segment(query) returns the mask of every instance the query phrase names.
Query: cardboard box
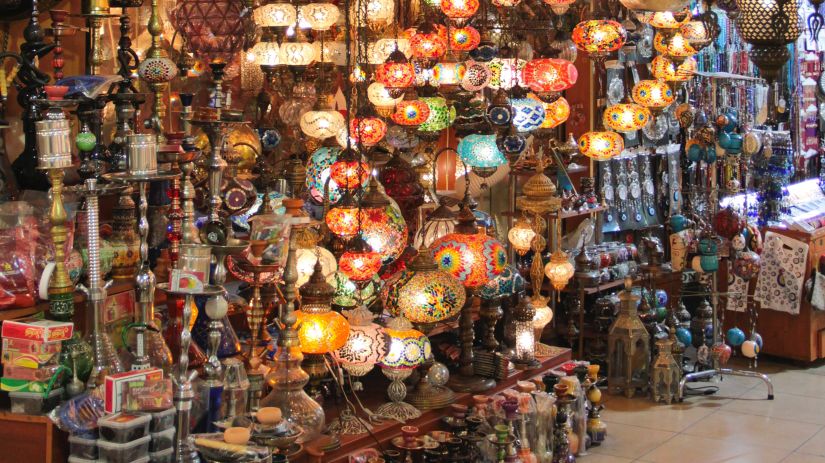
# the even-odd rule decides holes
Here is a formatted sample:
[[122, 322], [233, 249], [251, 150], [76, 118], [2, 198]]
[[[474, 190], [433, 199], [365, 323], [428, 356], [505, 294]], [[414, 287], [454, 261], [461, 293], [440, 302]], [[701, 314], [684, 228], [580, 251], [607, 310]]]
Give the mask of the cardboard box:
[[52, 365], [39, 368], [31, 368], [7, 365], [4, 365], [3, 370], [3, 376], [8, 378], [32, 381], [39, 381], [48, 382], [60, 368], [60, 365]]
[[10, 352], [34, 354], [52, 354], [61, 352], [62, 342], [57, 342], [45, 343], [38, 341], [34, 341], [10, 338], [4, 338], [2, 341], [2, 348], [3, 352]]
[[28, 353], [21, 353], [13, 351], [3, 351], [2, 356], [2, 362], [5, 368], [8, 366], [35, 369], [57, 364], [59, 360], [59, 353], [34, 354]]
[[[47, 392], [50, 388], [49, 381], [33, 381], [3, 377], [0, 380], [0, 390], [5, 391], [29, 392], [40, 393]], [[54, 384], [58, 384], [57, 380]]]
[[3, 322], [0, 334], [4, 338], [8, 338], [24, 340], [37, 341], [48, 343], [71, 339], [73, 332], [73, 323], [30, 318], [19, 320], [7, 320]]
[[163, 371], [157, 368], [150, 369], [130, 371], [113, 375], [107, 375], [105, 379], [105, 411], [108, 413], [116, 413], [121, 411], [123, 403], [123, 393], [126, 384], [132, 381], [159, 380], [163, 379]]

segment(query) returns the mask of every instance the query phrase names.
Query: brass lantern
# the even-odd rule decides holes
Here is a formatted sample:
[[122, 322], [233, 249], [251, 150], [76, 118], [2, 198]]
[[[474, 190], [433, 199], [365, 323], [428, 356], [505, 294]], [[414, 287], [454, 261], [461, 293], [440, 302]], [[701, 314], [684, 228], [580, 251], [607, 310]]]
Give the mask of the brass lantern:
[[654, 402], [658, 402], [663, 401], [669, 404], [678, 397], [679, 383], [681, 379], [681, 369], [674, 357], [672, 352], [674, 340], [668, 338], [664, 338], [657, 341], [658, 354], [652, 366], [652, 376], [651, 381], [652, 397]]
[[741, 0], [737, 2], [740, 12], [740, 17], [736, 22], [739, 33], [743, 40], [753, 46], [748, 56], [758, 68], [765, 79], [772, 83], [777, 77], [782, 68], [791, 56], [787, 45], [794, 42], [798, 37], [800, 33], [798, 13], [799, 9], [799, 0]]
[[620, 305], [620, 313], [608, 331], [608, 390], [612, 393], [623, 391], [626, 397], [632, 398], [637, 389], [647, 389], [649, 377], [650, 349], [650, 341], [648, 333], [637, 312], [637, 305], [641, 297], [631, 292], [632, 279], [628, 277], [625, 281], [625, 290], [619, 293]]

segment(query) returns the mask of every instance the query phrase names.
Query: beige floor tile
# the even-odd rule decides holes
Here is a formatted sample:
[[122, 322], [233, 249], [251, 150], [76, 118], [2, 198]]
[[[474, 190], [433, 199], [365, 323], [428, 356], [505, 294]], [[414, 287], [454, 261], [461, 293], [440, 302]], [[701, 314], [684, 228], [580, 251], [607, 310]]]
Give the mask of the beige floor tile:
[[719, 411], [707, 417], [700, 420], [685, 430], [682, 434], [728, 441], [738, 444], [760, 445], [777, 449], [794, 450], [807, 441], [819, 431], [820, 427], [809, 423], [785, 420], [763, 416], [752, 415], [723, 411]]
[[621, 423], [653, 429], [676, 432], [682, 431], [694, 423], [714, 412], [714, 411], [723, 404], [713, 401], [706, 402], [701, 404], [689, 402], [680, 404], [674, 403], [670, 405], [653, 403], [650, 399], [640, 398], [628, 399], [622, 396], [611, 396], [605, 405], [605, 409], [602, 413], [603, 419], [609, 423]]
[[781, 463], [825, 463], [825, 457], [818, 456], [807, 454], [802, 453], [794, 452], [781, 461]]
[[820, 456], [825, 457], [825, 427], [816, 434], [806, 442], [801, 445], [796, 451], [807, 454], [811, 454]]
[[799, 370], [800, 371], [805, 373], [818, 375], [825, 376], [825, 364], [821, 361], [809, 366]]
[[640, 427], [619, 423], [608, 423], [606, 440], [600, 446], [589, 449], [589, 453], [616, 456], [626, 458], [634, 459], [643, 455], [657, 447], [677, 434], [671, 432]]
[[722, 406], [722, 410], [737, 412], [816, 424], [821, 425], [825, 424], [825, 399], [821, 399], [789, 394], [783, 394], [781, 390], [775, 390], [775, 400], [765, 400], [765, 391], [755, 388], [749, 391], [740, 398], [729, 402]]
[[655, 463], [686, 463], [691, 462], [714, 463], [718, 462], [730, 463], [734, 462], [749, 463], [777, 463], [790, 453], [789, 451], [713, 439], [686, 435], [677, 435], [652, 451], [640, 457], [639, 461]]
[[770, 376], [775, 389], [785, 393], [800, 395], [808, 397], [821, 398], [825, 389], [825, 375], [810, 374], [803, 371], [795, 371], [789, 370], [774, 374]]
[[634, 461], [634, 459], [613, 456], [604, 454], [588, 453], [588, 455], [582, 456], [577, 458], [577, 462], [584, 463], [630, 463]]

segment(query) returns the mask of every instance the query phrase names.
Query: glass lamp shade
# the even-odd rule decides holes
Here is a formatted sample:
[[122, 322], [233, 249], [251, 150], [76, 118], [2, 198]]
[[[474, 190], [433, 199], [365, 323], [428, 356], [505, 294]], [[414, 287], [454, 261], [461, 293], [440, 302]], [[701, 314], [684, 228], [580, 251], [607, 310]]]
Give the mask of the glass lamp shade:
[[385, 63], [392, 53], [397, 49], [406, 57], [411, 56], [410, 42], [408, 39], [400, 38], [396, 39], [390, 38], [382, 38], [368, 45], [367, 57], [369, 64], [378, 65]]
[[340, 12], [337, 6], [331, 3], [310, 3], [305, 5], [300, 5], [300, 15], [308, 24], [311, 29], [321, 31], [327, 31], [338, 19]]
[[330, 170], [330, 178], [339, 186], [348, 189], [352, 189], [357, 188], [364, 184], [369, 178], [369, 164], [363, 160], [347, 159], [341, 157], [332, 164]]
[[545, 267], [545, 274], [548, 278], [556, 291], [562, 290], [573, 276], [575, 269], [568, 256], [564, 251], [557, 249], [551, 256], [550, 260]]
[[338, 270], [327, 280], [335, 289], [335, 293], [332, 300], [333, 304], [340, 307], [354, 307], [360, 304], [370, 305], [375, 301], [382, 284], [380, 277], [376, 275], [370, 280], [366, 282], [359, 282], [359, 287], [344, 274]]
[[624, 148], [624, 140], [622, 136], [615, 132], [595, 131], [585, 133], [580, 137], [578, 142], [580, 152], [584, 155], [592, 159], [599, 161], [605, 161], [621, 154]]
[[378, 82], [372, 82], [367, 89], [367, 96], [369, 100], [375, 107], [379, 114], [386, 117], [392, 114], [397, 104], [401, 101], [403, 97], [393, 98], [383, 84]]
[[696, 49], [699, 50], [710, 44], [713, 39], [712, 35], [705, 25], [704, 21], [699, 19], [687, 21], [680, 26], [680, 32], [685, 39]]
[[563, 123], [566, 122], [570, 115], [570, 107], [568, 102], [564, 97], [560, 97], [551, 103], [544, 103], [545, 117], [540, 127], [543, 129], [551, 129], [557, 127]]
[[530, 250], [532, 242], [536, 235], [536, 233], [524, 218], [519, 218], [513, 226], [508, 232], [508, 240], [516, 252], [522, 256]]
[[466, 71], [466, 65], [462, 62], [448, 61], [438, 63], [434, 66], [432, 80], [440, 86], [458, 85], [463, 78]]
[[446, 208], [446, 206], [439, 206], [439, 209], [437, 209], [425, 219], [423, 226], [419, 228], [414, 239], [414, 246], [418, 249], [425, 247], [430, 247], [433, 242], [442, 237], [454, 232], [456, 224], [455, 216], [451, 214], [436, 214], [442, 207]]
[[[358, 233], [358, 217], [359, 209], [353, 206], [332, 207], [326, 214], [325, 222], [332, 233], [345, 240], [353, 239]], [[339, 261], [339, 266], [342, 264]]]
[[408, 239], [408, 230], [404, 218], [395, 202], [391, 199], [389, 205], [377, 208], [373, 207], [365, 207], [361, 213], [361, 236], [374, 251], [379, 254], [381, 264], [388, 264], [400, 257], [406, 247]]
[[353, 118], [350, 123], [350, 136], [357, 142], [359, 142], [366, 146], [373, 146], [379, 143], [385, 137], [387, 130], [387, 125], [383, 120], [377, 117]]
[[326, 311], [313, 312], [303, 309], [295, 312], [298, 337], [300, 342], [301, 352], [309, 354], [326, 354], [338, 349], [346, 343], [350, 328], [348, 321], [340, 314], [331, 310], [327, 306]]
[[395, 2], [392, 0], [366, 0], [366, 17], [367, 21], [372, 23], [389, 24], [393, 22], [395, 11]]
[[322, 43], [320, 40], [313, 43], [316, 49], [316, 56], [315, 60], [318, 62], [331, 63], [337, 66], [346, 66], [346, 44], [342, 41], [326, 41]]
[[425, 32], [417, 31], [410, 39], [411, 49], [413, 58], [432, 59], [437, 59], [443, 56], [446, 51], [446, 41], [437, 30], [433, 32]]
[[516, 268], [511, 265], [507, 265], [500, 275], [483, 286], [479, 294], [482, 299], [490, 299], [496, 296], [510, 296], [524, 291], [526, 286], [525, 280]]
[[463, 138], [459, 143], [456, 150], [461, 160], [469, 167], [486, 168], [495, 168], [507, 162], [506, 159], [497, 146], [495, 135], [477, 134], [472, 134]]
[[481, 38], [479, 31], [471, 26], [467, 26], [459, 28], [451, 28], [448, 35], [448, 40], [450, 49], [462, 52], [467, 52], [473, 50], [480, 44]]
[[325, 184], [328, 189], [327, 195], [329, 200], [334, 203], [340, 199], [341, 193], [337, 184], [331, 179], [327, 182], [330, 176], [330, 171], [332, 166], [336, 161], [342, 150], [336, 147], [321, 147], [314, 151], [307, 162], [306, 171], [306, 185], [312, 197], [317, 201], [322, 203], [324, 200], [323, 193], [324, 195]]
[[[415, 324], [430, 324], [451, 318], [459, 313], [466, 300], [466, 291], [459, 281], [450, 274], [439, 269], [434, 263], [430, 254], [426, 265], [418, 266], [413, 263], [409, 264], [408, 268], [394, 275], [383, 288], [380, 295], [385, 309], [393, 316], [404, 316], [411, 322]], [[428, 249], [423, 249], [419, 252], [430, 253]]]
[[[553, 312], [551, 308], [544, 302], [540, 304], [533, 300], [533, 304], [536, 312], [533, 319], [533, 327], [539, 335], [543, 330], [547, 324], [551, 323], [553, 316]], [[537, 341], [539, 336], [537, 334]]]
[[603, 115], [603, 122], [605, 126], [618, 132], [633, 132], [641, 129], [650, 122], [652, 116], [649, 110], [645, 107], [637, 104], [629, 103], [621, 103], [607, 107]]
[[372, 313], [363, 306], [356, 309], [343, 312], [350, 322], [350, 332], [345, 344], [332, 353], [333, 358], [338, 362], [348, 371], [355, 376], [363, 376], [382, 360], [389, 351], [390, 337], [381, 326], [372, 321]]
[[426, 121], [419, 126], [419, 131], [426, 132], [439, 132], [449, 127], [455, 119], [456, 113], [454, 107], [448, 105], [447, 100], [443, 97], [423, 97], [419, 99], [428, 105], [429, 111], [429, 115]]
[[325, 278], [331, 277], [337, 270], [337, 261], [334, 255], [328, 250], [318, 245], [313, 248], [299, 248], [296, 252], [296, 265], [298, 273], [298, 279], [295, 285], [299, 287], [308, 282], [313, 272], [316, 261], [320, 261], [322, 268], [322, 273]]
[[491, 88], [508, 90], [518, 85], [520, 86], [524, 83], [523, 78], [522, 71], [526, 65], [527, 61], [516, 58], [495, 58], [488, 63], [488, 67], [491, 72], [490, 81], [488, 85]]
[[492, 0], [492, 4], [498, 8], [509, 8], [514, 7], [520, 3], [521, 3], [521, 0]]
[[627, 40], [627, 32], [621, 24], [615, 21], [609, 20], [588, 20], [579, 23], [574, 29], [571, 37], [577, 48], [593, 56], [604, 56], [621, 48]]
[[396, 369], [411, 369], [415, 368], [423, 363], [428, 359], [432, 357], [432, 348], [429, 340], [426, 335], [419, 331], [414, 329], [394, 329], [389, 327], [385, 329], [390, 338], [390, 345], [388, 353], [380, 363], [382, 367]]
[[261, 27], [287, 27], [295, 25], [297, 20], [297, 10], [291, 3], [271, 3], [255, 9], [253, 13], [253, 20], [255, 24]]
[[507, 263], [506, 253], [503, 246], [498, 240], [482, 233], [469, 234], [457, 233], [452, 233], [436, 240], [431, 246], [435, 260], [441, 269], [448, 272], [462, 283], [466, 287], [480, 287], [501, 274]]
[[568, 11], [571, 4], [575, 3], [576, 0], [544, 0], [545, 4], [549, 5], [554, 14], [559, 15], [563, 15]]
[[674, 93], [670, 86], [665, 82], [661, 80], [641, 80], [632, 88], [632, 95], [633, 101], [653, 111], [660, 111], [672, 104], [675, 99]]
[[396, 105], [396, 110], [392, 113], [391, 118], [396, 124], [403, 126], [417, 126], [422, 124], [429, 118], [430, 112], [428, 105], [424, 101], [417, 99], [404, 99]]
[[544, 121], [545, 117], [545, 109], [543, 103], [537, 99], [529, 98], [512, 98], [509, 103], [513, 109], [513, 119], [512, 124], [518, 132], [530, 132], [539, 128]]
[[662, 55], [657, 55], [651, 63], [652, 74], [655, 78], [663, 80], [667, 82], [685, 82], [691, 79], [697, 70], [697, 62], [695, 58], [691, 57], [685, 59], [682, 63], [677, 66], [674, 62]]
[[385, 63], [377, 66], [374, 75], [375, 81], [381, 84], [387, 89], [401, 89], [409, 87], [413, 84], [415, 77], [415, 70], [413, 64], [407, 61], [406, 57], [400, 51], [396, 50], [390, 54]]
[[305, 42], [284, 42], [280, 48], [280, 64], [292, 66], [306, 66], [312, 63], [317, 54], [315, 46], [311, 43]]
[[681, 60], [692, 56], [698, 53], [682, 35], [679, 31], [669, 35], [658, 33], [654, 36], [654, 49], [661, 54], [665, 55], [673, 59]]
[[327, 138], [336, 136], [345, 126], [345, 121], [344, 117], [340, 112], [331, 109], [329, 110], [318, 110], [308, 111], [301, 116], [300, 123], [300, 127], [303, 133], [311, 137], [323, 140]]
[[460, 84], [463, 89], [472, 92], [481, 90], [488, 86], [491, 79], [492, 74], [489, 68], [484, 64], [476, 62], [472, 62], [467, 65], [463, 78]]
[[689, 10], [685, 10], [675, 14], [671, 11], [663, 11], [655, 12], [648, 16], [647, 21], [654, 29], [677, 29], [691, 18]]
[[441, 11], [443, 12], [446, 17], [458, 23], [462, 23], [473, 16], [478, 10], [480, 6], [479, 0], [442, 0], [440, 4]]
[[255, 64], [267, 66], [277, 66], [280, 62], [280, 48], [277, 42], [258, 42], [253, 47], [251, 51]]
[[535, 92], [560, 92], [568, 89], [574, 85], [578, 77], [578, 72], [576, 67], [571, 62], [562, 59], [548, 58], [540, 58], [531, 60], [526, 63], [522, 72], [523, 76], [524, 82], [529, 88]]
[[360, 249], [348, 250], [343, 253], [339, 260], [339, 270], [343, 273], [351, 280], [356, 283], [370, 280], [379, 270], [382, 264], [382, 259], [379, 253], [367, 247], [366, 249]]
[[515, 340], [513, 362], [517, 364], [528, 364], [535, 361], [535, 331], [531, 321], [519, 320], [513, 320], [513, 331]]
[[140, 78], [148, 83], [164, 83], [169, 82], [175, 78], [178, 74], [178, 68], [174, 61], [166, 57], [148, 57], [142, 60], [138, 68], [138, 74]]

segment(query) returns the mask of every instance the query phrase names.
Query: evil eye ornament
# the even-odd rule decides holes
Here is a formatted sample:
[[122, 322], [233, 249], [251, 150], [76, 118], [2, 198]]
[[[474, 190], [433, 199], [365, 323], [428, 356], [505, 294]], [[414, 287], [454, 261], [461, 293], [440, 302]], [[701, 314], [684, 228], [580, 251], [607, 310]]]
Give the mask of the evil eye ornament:
[[728, 330], [726, 334], [726, 338], [729, 344], [734, 347], [740, 346], [741, 344], [745, 342], [745, 333], [741, 329], [737, 327], [733, 327]]
[[676, 330], [676, 337], [679, 342], [685, 346], [690, 346], [692, 343], [692, 335], [690, 330], [684, 327], [678, 327]]
[[750, 338], [750, 340], [754, 341], [756, 343], [760, 351], [763, 347], [763, 340], [760, 334], [756, 333], [753, 333]]
[[743, 355], [747, 358], [756, 358], [761, 349], [761, 348], [755, 341], [751, 340], [747, 340], [742, 343], [741, 347], [741, 351]]
[[657, 289], [655, 293], [657, 306], [659, 307], [663, 307], [667, 304], [668, 298], [667, 292], [661, 289]]

